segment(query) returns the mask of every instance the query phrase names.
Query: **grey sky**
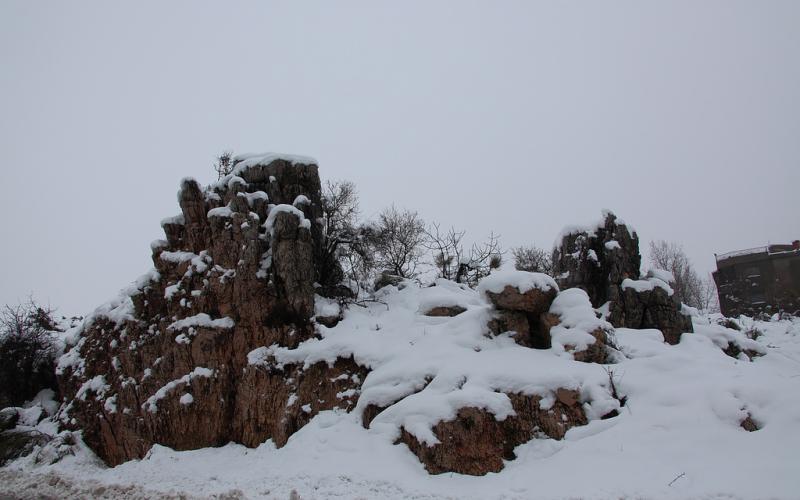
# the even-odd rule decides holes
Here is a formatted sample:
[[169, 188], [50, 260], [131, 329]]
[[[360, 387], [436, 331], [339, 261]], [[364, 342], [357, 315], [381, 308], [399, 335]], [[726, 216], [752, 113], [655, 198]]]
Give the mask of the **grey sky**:
[[507, 247], [531, 242], [548, 248], [563, 225], [591, 222], [607, 207], [637, 228], [643, 243], [658, 237], [682, 243], [700, 271], [713, 269], [713, 253], [800, 238], [800, 221], [795, 210], [800, 177], [800, 2], [679, 1], [675, 2], [231, 2], [35, 2], [6, 0], [0, 4], [0, 121], [2, 229], [0, 303], [14, 302], [32, 292], [64, 313], [87, 313], [152, 266], [148, 242], [161, 236], [160, 219], [178, 212], [175, 194], [182, 176], [213, 180], [212, 157], [224, 149], [305, 154], [318, 158], [322, 177], [352, 179], [360, 190], [363, 215], [369, 217], [390, 203], [418, 210], [424, 218], [466, 229], [476, 239], [494, 229]]

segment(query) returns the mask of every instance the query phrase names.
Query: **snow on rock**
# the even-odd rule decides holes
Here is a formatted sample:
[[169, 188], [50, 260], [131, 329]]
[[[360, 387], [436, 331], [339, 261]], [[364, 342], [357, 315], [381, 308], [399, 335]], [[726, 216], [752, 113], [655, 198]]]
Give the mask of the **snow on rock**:
[[648, 271], [647, 276], [650, 277], [656, 278], [666, 283], [675, 283], [675, 279], [674, 275], [670, 272], [665, 270], [653, 268]]
[[488, 292], [499, 294], [508, 286], [515, 288], [521, 293], [524, 294], [530, 290], [535, 289], [543, 291], [553, 290], [558, 291], [558, 286], [553, 278], [545, 274], [514, 270], [495, 270], [487, 277], [480, 281], [477, 291], [482, 294]]
[[437, 279], [432, 286], [420, 289], [419, 294], [419, 314], [426, 314], [438, 308], [456, 308], [465, 310], [472, 306], [479, 306], [483, 305], [478, 295], [466, 285], [443, 279]]
[[632, 289], [639, 293], [651, 291], [657, 287], [663, 289], [670, 296], [672, 296], [674, 292], [667, 282], [655, 277], [642, 280], [636, 280], [626, 279], [622, 281], [621, 288], [624, 290], [628, 288]]
[[207, 313], [197, 313], [199, 314], [175, 321], [168, 326], [168, 330], [179, 330], [192, 327], [201, 327], [213, 329], [230, 329], [234, 327], [235, 323], [231, 318], [227, 317], [212, 319]]
[[585, 291], [576, 288], [563, 291], [556, 298], [551, 305], [549, 313], [558, 316], [558, 323], [549, 330], [554, 348], [578, 360], [585, 361], [606, 362], [607, 354], [607, 337], [613, 330], [612, 325], [603, 319], [598, 318]]
[[[561, 244], [565, 237], [581, 233], [585, 233], [592, 237], [596, 236], [598, 230], [605, 228], [608, 220], [609, 216], [613, 217], [617, 225], [626, 227], [629, 233], [633, 235], [637, 232], [633, 226], [620, 219], [609, 209], [602, 209], [602, 218], [593, 223], [582, 225], [576, 225], [574, 224], [565, 226], [559, 233], [554, 244], [557, 248]], [[619, 243], [615, 241], [616, 245], [609, 249], [619, 248]]]
[[[371, 305], [365, 310], [351, 310], [335, 328], [321, 331], [321, 339], [310, 339], [293, 348], [265, 346], [248, 353], [249, 364], [278, 370], [297, 365], [308, 367], [321, 362], [330, 364], [340, 358], [350, 358], [371, 370], [364, 381], [356, 410], [374, 432], [379, 432], [392, 441], [405, 434], [422, 443], [435, 444], [439, 441], [433, 430], [438, 423], [454, 420], [462, 408], [473, 408], [488, 412], [499, 422], [515, 414], [510, 395], [520, 394], [554, 401], [559, 390], [570, 390], [587, 397], [574, 404], [595, 418], [619, 405], [606, 393], [591, 386], [604, 383], [605, 373], [551, 352], [522, 348], [504, 336], [490, 337], [485, 336], [485, 327], [492, 309], [480, 298], [481, 294], [453, 283], [440, 282], [433, 287], [423, 289], [412, 281], [402, 290], [387, 288], [380, 298], [386, 305]], [[464, 304], [469, 307], [465, 312], [444, 322], [437, 318], [427, 318], [419, 313], [434, 303]], [[511, 281], [527, 291], [536, 286], [548, 288], [554, 285], [551, 280], [527, 277]]]
[[274, 222], [278, 214], [283, 213], [289, 213], [296, 216], [298, 218], [300, 227], [307, 229], [311, 229], [311, 221], [305, 218], [305, 216], [301, 210], [292, 205], [284, 204], [273, 206], [269, 213], [267, 219], [263, 225], [269, 234], [274, 236]]
[[217, 207], [212, 209], [207, 212], [207, 217], [210, 218], [215, 217], [230, 218], [233, 216], [233, 212], [228, 204], [227, 206]]
[[311, 204], [311, 202], [307, 196], [303, 195], [298, 195], [293, 202], [292, 205], [296, 207], [300, 207], [302, 206]]
[[174, 216], [162, 219], [160, 224], [162, 227], [169, 224], [181, 225], [185, 225], [185, 219], [182, 213]]
[[142, 404], [142, 408], [152, 413], [156, 412], [158, 409], [158, 401], [166, 397], [171, 392], [177, 388], [189, 384], [195, 377], [211, 377], [215, 374], [213, 370], [203, 367], [196, 367], [193, 371], [179, 378], [169, 382], [160, 388]]
[[98, 375], [83, 383], [76, 393], [76, 398], [83, 400], [85, 400], [90, 391], [95, 394], [96, 399], [101, 399], [109, 388], [109, 386], [104, 375]]
[[307, 156], [269, 152], [265, 153], [248, 153], [235, 156], [233, 160], [236, 165], [231, 174], [236, 175], [250, 167], [257, 165], [267, 165], [277, 160], [282, 160], [292, 164], [311, 165], [316, 165], [317, 161], [314, 158]]

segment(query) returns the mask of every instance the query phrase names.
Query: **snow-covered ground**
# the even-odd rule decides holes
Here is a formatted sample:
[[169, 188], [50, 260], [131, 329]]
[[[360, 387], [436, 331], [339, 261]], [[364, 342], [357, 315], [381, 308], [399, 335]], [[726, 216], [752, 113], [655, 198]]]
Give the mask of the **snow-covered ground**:
[[[488, 338], [482, 335], [490, 310], [479, 292], [443, 282], [430, 289], [408, 284], [402, 291], [390, 286], [378, 293], [382, 302], [350, 307], [338, 327], [323, 330], [323, 339], [311, 341], [296, 351], [273, 349], [269, 353], [288, 362], [323, 360], [326, 353], [351, 354], [374, 369], [364, 382], [362, 398], [389, 398], [386, 388], [397, 387], [396, 394], [411, 394], [428, 375], [434, 377], [424, 390], [378, 419], [370, 430], [362, 428], [359, 412], [323, 411], [278, 450], [270, 440], [254, 450], [234, 443], [218, 448], [178, 452], [156, 445], [146, 458], [108, 469], [84, 448], [52, 465], [35, 464], [32, 455], [0, 468], [0, 491], [17, 497], [120, 498], [186, 497], [308, 499], [341, 498], [455, 498], [462, 499], [585, 498], [705, 498], [710, 499], [799, 498], [800, 477], [800, 319], [762, 322], [739, 318], [740, 331], [720, 327], [715, 316], [694, 315], [695, 334], [684, 334], [679, 345], [668, 346], [658, 330], [616, 329], [616, 342], [625, 357], [613, 365], [577, 363], [557, 344], [547, 352], [518, 347], [509, 337]], [[420, 426], [415, 432], [422, 437], [433, 414], [450, 411], [442, 402], [458, 402], [458, 391], [469, 391], [491, 411], [503, 412], [502, 401], [493, 401], [487, 391], [500, 383], [512, 389], [528, 376], [530, 387], [546, 390], [556, 381], [576, 383], [601, 406], [615, 401], [598, 394], [608, 379], [606, 368], [612, 369], [618, 391], [628, 399], [619, 416], [600, 421], [598, 407], [588, 425], [571, 429], [564, 440], [537, 439], [516, 448], [517, 459], [506, 463], [505, 470], [479, 477], [454, 474], [430, 475], [405, 445], [393, 445], [397, 424]], [[467, 311], [453, 318], [422, 315], [436, 305], [460, 305]], [[732, 358], [721, 351], [731, 342], [763, 356]], [[749, 416], [761, 429], [746, 432], [739, 423]], [[763, 333], [754, 341], [743, 332], [754, 327]], [[453, 387], [449, 381], [462, 378], [464, 369], [468, 379]]]

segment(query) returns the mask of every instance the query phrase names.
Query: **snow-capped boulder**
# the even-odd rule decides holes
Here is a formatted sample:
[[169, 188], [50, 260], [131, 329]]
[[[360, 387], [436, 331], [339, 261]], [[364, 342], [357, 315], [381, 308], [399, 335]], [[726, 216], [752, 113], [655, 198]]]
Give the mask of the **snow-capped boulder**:
[[461, 408], [454, 419], [437, 423], [431, 431], [438, 437], [438, 442], [432, 445], [420, 441], [412, 434], [403, 429], [400, 439], [421, 461], [429, 473], [436, 474], [451, 472], [474, 475], [482, 475], [503, 470], [505, 460], [515, 460], [514, 448], [535, 438], [543, 435], [553, 439], [561, 439], [571, 427], [587, 424], [587, 418], [582, 408], [578, 392], [564, 389], [556, 391], [555, 401], [544, 403], [541, 397], [521, 394], [508, 394], [514, 413], [504, 419], [498, 419], [485, 409], [470, 407]]
[[544, 274], [513, 270], [504, 270], [502, 271], [495, 271], [481, 281], [478, 287], [478, 292], [484, 294], [497, 309], [521, 312], [537, 315], [546, 312], [558, 292], [558, 286], [553, 278]]
[[479, 283], [478, 292], [486, 297], [497, 311], [488, 324], [489, 330], [496, 335], [512, 331], [512, 338], [520, 345], [542, 349], [551, 348], [549, 330], [544, 317], [558, 292], [558, 286], [552, 278], [544, 274], [512, 270], [495, 271]]
[[666, 342], [673, 345], [679, 343], [682, 333], [693, 331], [691, 317], [683, 314], [680, 302], [677, 299], [671, 286], [661, 278], [668, 276], [649, 273], [646, 279], [639, 280], [625, 279], [620, 285], [621, 294], [618, 300], [610, 305], [610, 321], [618, 326], [636, 329], [644, 329], [653, 328], [661, 330]]

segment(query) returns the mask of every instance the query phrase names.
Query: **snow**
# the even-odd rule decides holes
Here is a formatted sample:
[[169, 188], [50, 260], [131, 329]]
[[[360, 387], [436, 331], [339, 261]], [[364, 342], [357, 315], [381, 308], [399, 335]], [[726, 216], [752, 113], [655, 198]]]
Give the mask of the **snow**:
[[599, 318], [592, 307], [588, 294], [584, 290], [577, 288], [562, 291], [554, 301], [550, 309], [551, 313], [559, 316], [560, 323], [552, 328], [550, 332], [555, 349], [567, 352], [567, 346], [571, 346], [576, 351], [583, 351], [590, 345], [595, 343], [597, 339], [589, 333], [601, 329], [607, 332], [613, 331], [612, 325], [606, 321]]
[[612, 251], [616, 249], [620, 249], [621, 247], [617, 240], [608, 240], [604, 245], [607, 250]]
[[494, 271], [480, 282], [477, 290], [480, 294], [484, 294], [488, 291], [494, 293], [501, 293], [507, 285], [518, 289], [520, 293], [525, 293], [533, 289], [548, 291], [552, 289], [558, 291], [558, 286], [553, 278], [543, 273], [534, 273], [509, 269]]
[[172, 263], [179, 264], [186, 261], [190, 261], [199, 256], [193, 252], [183, 251], [164, 251], [159, 254], [159, 258], [163, 261]]
[[315, 316], [324, 317], [336, 317], [340, 315], [341, 309], [338, 302], [335, 300], [316, 295], [315, 296]]
[[[378, 298], [384, 303], [357, 310], [348, 310], [343, 320], [334, 328], [320, 330], [321, 339], [309, 339], [293, 350], [275, 345], [259, 347], [248, 354], [248, 363], [282, 370], [288, 363], [308, 366], [320, 362], [331, 364], [339, 357], [353, 357], [356, 362], [373, 369], [364, 381], [355, 412], [360, 413], [367, 405], [390, 406], [373, 420], [370, 430], [393, 442], [403, 427], [423, 442], [436, 443], [431, 429], [437, 422], [454, 418], [459, 408], [470, 406], [486, 409], [501, 420], [511, 414], [510, 400], [504, 393], [521, 393], [552, 398], [558, 388], [577, 389], [596, 396], [585, 404], [591, 414], [601, 414], [618, 404], [606, 393], [588, 388], [603, 383], [605, 373], [589, 365], [558, 356], [555, 352], [530, 349], [519, 346], [506, 335], [493, 338], [486, 335], [486, 326], [493, 310], [481, 293], [457, 284], [440, 281], [434, 287], [424, 288], [410, 281], [402, 291], [390, 286], [378, 292]], [[487, 277], [483, 289], [491, 289], [512, 283], [523, 290], [556, 287], [551, 277], [515, 271]], [[464, 304], [468, 310], [453, 318], [430, 318], [419, 314], [431, 305]]]
[[279, 160], [283, 160], [295, 165], [317, 165], [317, 161], [310, 157], [269, 152], [267, 153], [250, 153], [238, 155], [233, 158], [234, 166], [233, 170], [228, 174], [215, 183], [211, 185], [211, 189], [228, 187], [232, 179], [239, 178], [244, 182], [243, 176], [246, 171], [253, 167], [260, 165], [268, 165], [274, 161]]
[[[796, 450], [800, 449], [800, 399], [794, 397], [800, 389], [800, 319], [760, 321], [739, 317], [740, 331], [724, 328], [712, 317], [693, 314], [694, 334], [683, 334], [679, 345], [667, 345], [658, 330], [617, 329], [613, 332], [623, 356], [613, 366], [577, 362], [564, 354], [564, 346], [596, 329], [610, 326], [593, 312], [585, 293], [575, 288], [558, 293], [550, 311], [561, 319], [553, 329], [553, 349], [538, 350], [521, 347], [506, 335], [488, 337], [485, 326], [493, 311], [483, 294], [444, 280], [426, 289], [409, 280], [403, 291], [391, 286], [377, 292], [379, 302], [344, 310], [344, 320], [293, 349], [265, 345], [249, 353], [248, 362], [278, 369], [288, 363], [334, 362], [339, 355], [371, 368], [364, 382], [356, 409], [350, 413], [339, 410], [320, 412], [279, 450], [269, 440], [253, 450], [237, 444], [179, 452], [156, 444], [145, 458], [110, 468], [101, 464], [79, 441], [74, 454], [54, 464], [35, 464], [32, 457], [15, 461], [0, 470], [1, 487], [17, 493], [38, 484], [34, 492], [60, 498], [91, 498], [96, 488], [106, 488], [108, 495], [120, 498], [180, 496], [286, 499], [294, 489], [300, 498], [616, 499], [621, 498], [707, 499], [796, 498], [799, 487]], [[513, 449], [516, 457], [499, 473], [476, 477], [453, 474], [430, 475], [405, 445], [394, 445], [400, 425], [427, 443], [437, 442], [430, 426], [465, 405], [481, 407], [503, 420], [512, 412], [505, 391], [542, 395], [543, 408], [554, 401], [553, 390], [560, 387], [577, 389], [591, 422], [570, 430], [561, 442], [541, 437]], [[188, 385], [195, 376], [213, 376], [213, 370], [200, 367], [158, 389], [143, 403], [153, 412], [164, 397], [182, 403], [192, 397]], [[433, 303], [465, 306], [467, 311], [453, 318], [432, 318], [419, 314]], [[377, 415], [370, 429], [363, 429], [360, 412], [369, 404], [388, 405], [408, 396]], [[721, 352], [731, 342], [764, 355], [751, 360], [735, 359]], [[89, 399], [103, 393], [103, 378], [89, 380], [82, 394]], [[629, 403], [623, 408], [610, 396], [609, 375]], [[747, 415], [762, 428], [748, 433], [738, 425]], [[764, 334], [753, 341], [742, 332], [757, 327]], [[599, 418], [614, 408], [620, 415], [603, 421]], [[298, 404], [297, 395], [289, 395], [286, 406]], [[113, 408], [113, 395], [104, 402]]]
[[270, 152], [264, 153], [248, 153], [235, 156], [233, 160], [236, 165], [232, 173], [234, 175], [255, 165], [267, 165], [277, 160], [283, 160], [292, 164], [317, 165], [317, 160], [311, 157], [298, 155], [285, 154]]
[[309, 205], [312, 203], [311, 202], [307, 196], [301, 194], [296, 197], [292, 204], [293, 206], [298, 207], [305, 205]]
[[290, 213], [294, 215], [299, 219], [300, 227], [310, 230], [311, 224], [310, 220], [306, 219], [302, 211], [292, 205], [285, 204], [281, 204], [275, 206], [270, 210], [265, 223], [264, 226], [271, 236], [273, 235], [275, 219], [279, 213]]
[[761, 246], [742, 250], [734, 251], [719, 255], [716, 256], [716, 260], [718, 261], [736, 257], [764, 253], [768, 253], [769, 247], [767, 246]]
[[189, 393], [184, 393], [179, 400], [180, 404], [185, 405], [193, 404], [194, 400], [193, 396]]
[[86, 400], [87, 395], [91, 392], [95, 393], [95, 398], [99, 400], [103, 397], [110, 387], [106, 381], [105, 376], [101, 375], [97, 375], [83, 383], [76, 393], [76, 399]]
[[672, 296], [674, 292], [668, 283], [658, 278], [653, 277], [642, 280], [632, 280], [628, 278], [624, 279], [620, 285], [623, 290], [629, 288], [631, 288], [640, 293], [653, 290], [657, 287], [664, 289], [669, 294], [667, 295]]
[[212, 377], [214, 373], [213, 370], [203, 367], [196, 367], [193, 371], [180, 378], [169, 382], [160, 388], [142, 404], [142, 408], [147, 410], [152, 413], [155, 413], [158, 409], [157, 403], [171, 392], [180, 386], [188, 385], [195, 377]]
[[209, 219], [214, 217], [229, 218], [233, 216], [233, 212], [230, 207], [226, 205], [226, 206], [219, 207], [208, 210], [207, 216]]
[[648, 272], [648, 277], [653, 277], [658, 279], [666, 283], [675, 283], [674, 275], [670, 272], [665, 270], [659, 269], [650, 269]]
[[423, 288], [419, 292], [419, 313], [423, 314], [437, 307], [447, 307], [458, 306], [467, 309], [472, 306], [483, 306], [481, 299], [466, 285], [443, 279], [438, 279], [434, 282], [434, 286]]
[[160, 224], [163, 228], [164, 225], [171, 224], [184, 225], [185, 223], [184, 215], [182, 213], [177, 215], [169, 217], [162, 219]]
[[[605, 227], [605, 221], [608, 215], [614, 213], [607, 209], [602, 209], [602, 218], [593, 223], [585, 225], [570, 225], [566, 226], [560, 231], [554, 244], [556, 248], [560, 247], [565, 237], [575, 234], [586, 233], [590, 236], [596, 236], [597, 229]], [[632, 235], [636, 234], [635, 228], [618, 217], [615, 221], [617, 225], [626, 227], [629, 233]]]
[[212, 320], [208, 314], [204, 313], [201, 313], [176, 321], [170, 324], [166, 329], [173, 331], [193, 327], [201, 327], [213, 329], [230, 329], [235, 326], [235, 322], [230, 317], [224, 317]]

